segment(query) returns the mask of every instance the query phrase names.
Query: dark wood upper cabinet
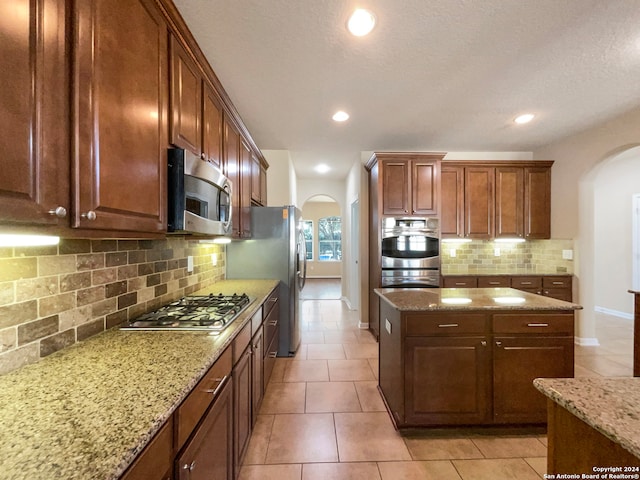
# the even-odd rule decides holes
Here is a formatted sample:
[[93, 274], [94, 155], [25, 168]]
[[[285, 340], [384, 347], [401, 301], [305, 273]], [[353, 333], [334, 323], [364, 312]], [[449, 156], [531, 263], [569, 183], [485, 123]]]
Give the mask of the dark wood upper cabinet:
[[465, 222], [465, 238], [486, 239], [492, 238], [494, 231], [494, 221], [493, 217], [494, 207], [494, 178], [495, 172], [493, 167], [467, 167], [465, 170], [465, 196], [464, 200]]
[[241, 238], [242, 226], [240, 223], [241, 214], [240, 207], [240, 194], [241, 190], [240, 179], [240, 134], [234, 125], [225, 116], [223, 119], [224, 138], [223, 145], [223, 171], [232, 184], [232, 237]]
[[411, 213], [417, 215], [438, 215], [438, 201], [440, 188], [439, 177], [439, 173], [440, 161], [430, 160], [425, 161], [416, 159], [412, 161], [412, 204]]
[[204, 88], [203, 93], [202, 150], [203, 156], [202, 158], [212, 163], [219, 168], [222, 168], [222, 163], [223, 111], [217, 95], [211, 86], [205, 81], [203, 85]]
[[161, 232], [166, 230], [167, 115], [168, 108], [167, 25], [153, 0], [134, 0], [115, 4], [107, 0], [97, 0], [90, 2], [77, 2], [74, 13], [73, 62], [73, 133], [74, 147], [72, 158], [74, 181], [76, 187], [72, 226], [80, 228], [148, 232]]
[[524, 185], [525, 169], [514, 167], [496, 167], [495, 172], [495, 238], [524, 238]]
[[442, 237], [464, 238], [464, 168], [446, 165], [442, 165], [441, 172], [441, 220], [440, 224]]
[[202, 103], [202, 75], [194, 60], [190, 56], [175, 36], [171, 36], [170, 52], [171, 58], [171, 143], [178, 147], [190, 150], [197, 155], [201, 155], [202, 145], [201, 141], [202, 133], [201, 129], [203, 104]]
[[67, 212], [70, 207], [69, 189], [68, 96], [67, 53], [65, 43], [65, 0], [16, 0], [0, 4], [0, 35], [2, 39], [0, 69], [4, 73], [0, 90], [0, 102], [3, 112], [0, 116], [0, 144], [2, 173], [0, 177], [0, 221], [49, 225], [68, 225]]
[[240, 230], [240, 237], [247, 238], [251, 236], [251, 209], [252, 197], [251, 193], [252, 185], [252, 155], [249, 145], [241, 138], [240, 163], [240, 203], [239, 208], [240, 216], [239, 220]]
[[551, 196], [551, 171], [550, 167], [529, 167], [524, 169], [524, 215], [525, 219], [524, 230], [525, 237], [529, 239], [547, 239], [551, 237], [550, 228]]
[[410, 180], [410, 166], [408, 160], [400, 160], [389, 159], [381, 161], [382, 181], [382, 215], [395, 215], [402, 216], [410, 214], [409, 205], [411, 187]]

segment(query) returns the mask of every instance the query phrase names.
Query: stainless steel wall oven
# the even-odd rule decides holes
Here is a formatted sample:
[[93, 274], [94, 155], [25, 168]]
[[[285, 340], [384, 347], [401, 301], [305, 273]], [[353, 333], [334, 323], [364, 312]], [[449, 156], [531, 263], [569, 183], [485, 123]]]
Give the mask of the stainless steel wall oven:
[[386, 287], [438, 287], [440, 279], [440, 241], [439, 222], [437, 218], [429, 217], [415, 217], [409, 218], [387, 217], [382, 220], [382, 254], [381, 261], [382, 273], [381, 286]]

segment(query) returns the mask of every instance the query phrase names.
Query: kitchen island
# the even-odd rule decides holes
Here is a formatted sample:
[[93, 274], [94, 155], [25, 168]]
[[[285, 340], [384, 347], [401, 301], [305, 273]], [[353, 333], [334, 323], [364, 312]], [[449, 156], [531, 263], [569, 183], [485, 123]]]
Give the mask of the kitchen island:
[[279, 283], [275, 280], [225, 280], [194, 294], [198, 295], [246, 293], [254, 300], [220, 335], [214, 336], [199, 332], [153, 331], [123, 331], [115, 328], [49, 356], [39, 362], [0, 377], [1, 402], [0, 407], [0, 478], [15, 480], [63, 479], [70, 480], [118, 479], [156, 434], [167, 426], [170, 440], [172, 415], [212, 366], [252, 322], [252, 318]]
[[576, 304], [508, 288], [444, 288], [440, 289], [375, 289], [380, 298], [380, 358], [379, 387], [388, 410], [397, 428], [428, 426], [542, 424], [546, 423], [546, 404], [544, 396], [533, 387], [533, 379], [540, 377], [574, 377], [574, 312], [582, 307]]
[[[576, 379], [535, 379], [534, 386], [548, 397], [548, 441], [547, 474], [599, 475], [599, 477], [579, 477], [583, 478], [640, 478], [640, 378], [578, 378]], [[622, 476], [602, 476], [611, 473]]]

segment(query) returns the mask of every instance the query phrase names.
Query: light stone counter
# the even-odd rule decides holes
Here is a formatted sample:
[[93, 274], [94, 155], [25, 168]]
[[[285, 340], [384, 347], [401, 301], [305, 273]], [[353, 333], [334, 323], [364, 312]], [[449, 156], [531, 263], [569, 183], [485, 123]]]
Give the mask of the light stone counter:
[[145, 332], [110, 330], [0, 378], [0, 479], [21, 480], [57, 479], [72, 480], [117, 479], [183, 400], [278, 284], [277, 280], [229, 280], [220, 282], [195, 294], [222, 293], [246, 293], [255, 300], [220, 336], [212, 336], [199, 332]]
[[510, 288], [431, 288], [427, 289], [415, 288], [383, 288], [374, 290], [378, 295], [396, 309], [402, 311], [455, 311], [488, 310], [572, 310], [583, 309], [580, 305], [522, 291]]
[[585, 378], [563, 379], [534, 379], [534, 386], [541, 392], [580, 419], [640, 459], [640, 378], [626, 377], [624, 378]]

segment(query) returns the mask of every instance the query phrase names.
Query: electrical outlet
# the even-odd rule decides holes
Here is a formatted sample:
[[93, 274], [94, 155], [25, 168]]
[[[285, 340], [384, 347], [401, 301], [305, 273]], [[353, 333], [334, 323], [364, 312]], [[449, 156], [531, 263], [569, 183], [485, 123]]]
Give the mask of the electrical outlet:
[[494, 256], [499, 257], [501, 255], [500, 248], [494, 248]]
[[567, 250], [562, 250], [562, 259], [571, 260], [573, 260], [573, 250], [569, 249]]
[[188, 256], [187, 259], [187, 272], [192, 273], [194, 269], [194, 261], [193, 256]]
[[212, 253], [211, 256], [211, 262], [213, 266], [216, 266], [217, 264], [217, 255], [216, 253]]
[[392, 329], [392, 325], [389, 320], [385, 318], [385, 328], [388, 334], [391, 334]]
[[449, 251], [450, 258], [451, 257], [453, 258], [456, 257], [456, 250], [455, 248], [451, 248]]

